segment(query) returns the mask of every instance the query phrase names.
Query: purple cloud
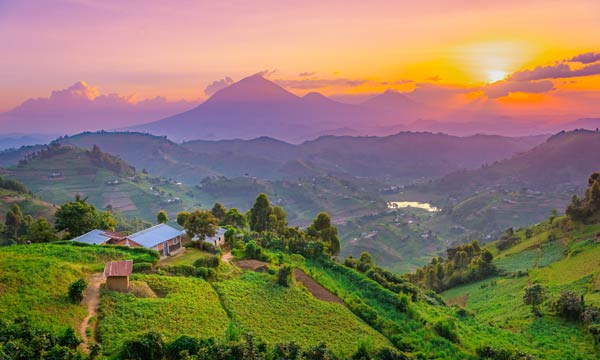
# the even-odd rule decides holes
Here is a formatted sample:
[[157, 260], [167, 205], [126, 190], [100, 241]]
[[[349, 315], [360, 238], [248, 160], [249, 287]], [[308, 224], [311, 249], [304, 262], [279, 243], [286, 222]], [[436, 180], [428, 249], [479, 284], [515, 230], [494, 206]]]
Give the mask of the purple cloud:
[[27, 100], [12, 110], [0, 115], [0, 132], [26, 132], [32, 129], [44, 133], [72, 133], [87, 130], [112, 129], [160, 119], [192, 108], [198, 102], [176, 101], [169, 101], [163, 97], [158, 97], [137, 101], [134, 96], [124, 96], [114, 93], [102, 95], [98, 89], [80, 81], [65, 89], [52, 91], [49, 97], [32, 99]]
[[507, 80], [503, 81], [499, 81], [491, 84], [485, 85], [482, 89], [484, 93], [488, 98], [493, 99], [503, 97], [515, 92], [534, 93], [544, 93], [553, 90], [554, 86], [553, 82], [549, 80], [533, 81], [520, 81]]
[[225, 77], [225, 78], [218, 80], [214, 81], [204, 89], [204, 94], [205, 92], [206, 96], [211, 96], [218, 91], [233, 84], [235, 82], [229, 77]]
[[316, 72], [303, 72], [298, 74], [299, 77], [308, 77], [316, 75]]
[[[555, 79], [576, 77], [591, 76], [600, 74], [600, 63], [594, 63], [574, 70], [567, 62], [560, 62], [553, 65], [543, 66], [538, 66], [532, 70], [525, 70], [516, 72], [509, 76], [508, 80], [517, 81], [529, 81], [547, 79]], [[593, 58], [586, 54], [582, 54], [585, 55], [582, 59], [586, 61], [590, 60]], [[584, 63], [586, 62], [580, 61], [578, 61]]]
[[582, 54], [581, 54], [574, 57], [568, 60], [568, 61], [573, 62], [578, 62], [584, 64], [588, 64], [600, 61], [600, 53], [596, 52], [590, 52]]

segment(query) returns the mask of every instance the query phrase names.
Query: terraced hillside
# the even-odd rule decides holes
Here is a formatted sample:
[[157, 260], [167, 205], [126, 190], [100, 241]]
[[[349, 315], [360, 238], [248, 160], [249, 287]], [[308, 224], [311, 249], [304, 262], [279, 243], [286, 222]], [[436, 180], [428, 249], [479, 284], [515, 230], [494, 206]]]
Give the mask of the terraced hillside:
[[71, 200], [78, 194], [88, 198], [89, 202], [102, 209], [109, 208], [131, 217], [139, 217], [153, 221], [158, 210], [165, 209], [174, 215], [178, 211], [196, 206], [199, 202], [186, 187], [168, 179], [162, 178], [154, 178], [144, 173], [140, 173], [123, 161], [97, 150], [97, 152], [71, 147], [62, 147], [54, 146], [42, 150], [30, 156], [23, 162], [16, 166], [0, 170], [3, 176], [20, 180], [39, 198], [51, 204], [58, 205]]

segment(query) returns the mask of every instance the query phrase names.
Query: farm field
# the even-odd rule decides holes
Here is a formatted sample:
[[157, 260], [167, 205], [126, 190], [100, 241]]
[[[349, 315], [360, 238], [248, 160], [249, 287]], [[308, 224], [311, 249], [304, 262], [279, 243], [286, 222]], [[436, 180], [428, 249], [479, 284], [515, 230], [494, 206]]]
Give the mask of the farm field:
[[68, 244], [34, 244], [27, 246], [18, 246], [0, 247], [0, 317], [8, 319], [23, 315], [29, 316], [34, 323], [57, 330], [69, 325], [75, 326], [85, 317], [87, 311], [83, 305], [73, 304], [67, 296], [68, 287], [70, 283], [81, 277], [87, 278], [90, 273], [102, 271], [106, 261], [122, 259], [132, 259], [136, 261], [155, 261], [146, 254], [138, 254], [115, 248], [91, 246], [75, 246]]
[[[517, 334], [519, 339], [526, 341], [520, 348], [544, 348], [543, 358], [554, 359], [564, 359], [575, 353], [582, 359], [596, 359], [595, 350], [582, 325], [559, 318], [551, 311], [550, 302], [564, 290], [570, 290], [584, 295], [587, 304], [600, 306], [600, 298], [594, 284], [600, 272], [600, 245], [589, 238], [597, 231], [598, 225], [578, 225], [573, 229], [565, 233], [563, 229], [552, 227], [547, 222], [533, 227], [534, 235], [529, 238], [524, 237], [524, 230], [514, 233], [521, 238], [521, 242], [497, 255], [495, 261], [500, 271], [507, 273], [510, 276], [497, 276], [447, 290], [442, 295], [449, 303], [459, 303], [469, 310], [474, 312], [477, 319], [484, 323], [488, 322]], [[543, 316], [539, 318], [533, 316], [530, 306], [523, 304], [523, 290], [530, 282], [538, 282], [544, 287], [546, 300], [541, 307]], [[547, 241], [550, 238], [563, 239]]]
[[370, 343], [376, 348], [390, 345], [386, 338], [363, 322], [342, 305], [318, 300], [300, 288], [287, 288], [279, 286], [266, 274], [246, 272], [238, 278], [215, 283], [215, 288], [223, 300], [223, 304], [231, 313], [234, 321], [244, 330], [252, 332], [256, 337], [271, 343], [288, 342], [292, 340], [305, 347], [325, 341], [330, 349], [343, 358], [355, 352], [360, 341]]
[[206, 338], [210, 337], [222, 338], [230, 321], [225, 311], [221, 306], [217, 295], [209, 283], [200, 279], [183, 277], [152, 275], [137, 275], [132, 278], [134, 290], [129, 293], [121, 293], [113, 291], [102, 291], [101, 302], [98, 316], [99, 320], [97, 333], [104, 350], [108, 354], [115, 354], [120, 348], [124, 339], [131, 339], [151, 329], [166, 335], [170, 338], [175, 338], [180, 335], [187, 335]]

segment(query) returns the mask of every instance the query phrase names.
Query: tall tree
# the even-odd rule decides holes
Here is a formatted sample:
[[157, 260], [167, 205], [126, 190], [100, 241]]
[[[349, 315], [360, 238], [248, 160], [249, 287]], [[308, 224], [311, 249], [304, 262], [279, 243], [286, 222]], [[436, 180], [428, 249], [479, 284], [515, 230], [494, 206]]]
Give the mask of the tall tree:
[[319, 239], [325, 243], [329, 244], [329, 250], [332, 255], [338, 254], [340, 250], [340, 242], [337, 229], [332, 223], [329, 214], [324, 212], [320, 212], [314, 220], [312, 224], [307, 228], [307, 234], [314, 237]]
[[211, 237], [215, 235], [219, 224], [218, 220], [210, 211], [202, 210], [196, 210], [191, 213], [186, 220], [184, 226], [186, 232], [191, 239], [197, 238], [203, 249], [203, 245], [205, 237]]
[[116, 221], [109, 212], [98, 212], [95, 207], [87, 202], [87, 200], [77, 196], [75, 201], [63, 204], [57, 212], [55, 222], [55, 229], [58, 231], [67, 231], [70, 238], [76, 237], [96, 228], [100, 228], [104, 230], [113, 230], [116, 225]]
[[220, 221], [218, 222], [223, 222], [225, 218], [227, 210], [226, 209], [221, 203], [217, 202], [216, 202], [211, 210], [211, 213]]
[[40, 218], [35, 221], [31, 223], [27, 230], [26, 239], [34, 243], [40, 243], [56, 241], [57, 237], [53, 227], [45, 218]]
[[263, 232], [268, 229], [269, 219], [270, 214], [271, 216], [272, 209], [267, 195], [261, 192], [257, 197], [253, 206], [250, 210], [249, 219], [250, 226], [251, 230], [258, 232]]
[[176, 221], [179, 225], [183, 227], [187, 219], [190, 215], [190, 212], [184, 211], [177, 213]]
[[164, 224], [168, 223], [169, 219], [167, 212], [164, 210], [160, 210], [157, 214], [157, 223], [160, 224]]
[[284, 209], [280, 206], [276, 206], [272, 208], [272, 211], [269, 217], [269, 222], [268, 226], [269, 230], [277, 233], [282, 234], [285, 230], [287, 226], [287, 214]]
[[10, 210], [7, 213], [5, 217], [5, 234], [7, 238], [12, 240], [17, 241], [22, 231], [24, 220], [21, 210], [18, 204], [14, 204]]
[[239, 229], [244, 229], [247, 225], [247, 221], [245, 215], [239, 212], [237, 208], [233, 208], [228, 210], [225, 216], [225, 218], [221, 223], [223, 226], [228, 225], [233, 226]]

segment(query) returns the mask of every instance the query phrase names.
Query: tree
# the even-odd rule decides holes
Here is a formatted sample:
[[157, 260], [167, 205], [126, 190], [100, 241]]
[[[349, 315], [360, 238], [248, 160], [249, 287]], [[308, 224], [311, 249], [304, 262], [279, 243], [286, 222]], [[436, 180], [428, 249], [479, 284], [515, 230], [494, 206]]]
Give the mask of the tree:
[[582, 297], [581, 297], [576, 293], [572, 291], [564, 290], [559, 297], [552, 304], [552, 309], [560, 316], [567, 319], [574, 320], [578, 320], [585, 309], [585, 305]]
[[69, 285], [68, 291], [68, 295], [70, 299], [74, 302], [79, 303], [83, 298], [83, 293], [87, 286], [87, 282], [82, 278], [80, 278]]
[[482, 259], [487, 263], [491, 263], [493, 259], [493, 255], [492, 254], [489, 250], [485, 249], [484, 249], [481, 254]]
[[164, 210], [160, 210], [157, 214], [157, 223], [160, 224], [167, 224], [169, 220], [169, 218], [167, 212]]
[[184, 227], [188, 235], [192, 239], [197, 238], [201, 245], [202, 249], [205, 237], [211, 237], [215, 235], [219, 224], [218, 220], [210, 211], [204, 210], [196, 210], [190, 214], [184, 223]]
[[269, 230], [279, 234], [283, 234], [287, 226], [287, 214], [284, 209], [280, 206], [276, 206], [272, 208], [272, 212], [269, 216], [269, 221], [268, 228]]
[[94, 206], [90, 204], [85, 200], [77, 196], [75, 201], [63, 204], [57, 212], [55, 222], [55, 229], [58, 231], [67, 231], [69, 237], [76, 237], [96, 228], [101, 228], [105, 230], [113, 230], [116, 225], [116, 221], [110, 212], [98, 212]]
[[272, 209], [270, 205], [270, 202], [266, 194], [262, 193], [257, 196], [257, 197], [253, 206], [250, 210], [249, 222], [251, 230], [261, 233], [267, 230], [269, 222], [269, 216], [271, 215]]
[[233, 226], [239, 229], [244, 229], [247, 225], [247, 221], [245, 215], [239, 212], [237, 208], [232, 208], [227, 211], [224, 221], [221, 224], [224, 226], [228, 225]]
[[185, 223], [187, 219], [190, 215], [190, 212], [184, 211], [177, 213], [176, 221], [180, 226], [184, 226]]
[[127, 359], [138, 359], [159, 360], [164, 358], [166, 350], [165, 340], [163, 335], [155, 331], [151, 331], [146, 333], [135, 339], [126, 340], [123, 344], [120, 356], [120, 358]]
[[39, 218], [39, 219], [31, 223], [27, 230], [26, 239], [34, 243], [40, 243], [56, 241], [58, 239], [54, 230], [51, 224], [47, 220], [43, 218]]
[[329, 245], [329, 252], [333, 255], [339, 254], [340, 249], [340, 241], [338, 235], [338, 231], [336, 227], [331, 223], [330, 215], [324, 212], [320, 212], [314, 220], [312, 224], [307, 228], [307, 234], [321, 240], [325, 243]]
[[221, 203], [217, 202], [217, 204], [216, 202], [211, 210], [212, 215], [219, 220], [219, 222], [223, 222], [225, 218], [227, 210], [226, 209]]
[[18, 241], [20, 236], [23, 232], [24, 223], [25, 221], [22, 214], [21, 210], [18, 204], [14, 204], [10, 210], [6, 213], [5, 226], [5, 233], [6, 237], [12, 240]]
[[544, 300], [545, 296], [544, 294], [544, 290], [540, 284], [534, 283], [535, 284], [528, 285], [525, 289], [523, 300], [526, 305], [532, 305], [532, 311], [535, 316], [541, 316], [541, 313], [539, 309], [539, 305], [541, 305]]

